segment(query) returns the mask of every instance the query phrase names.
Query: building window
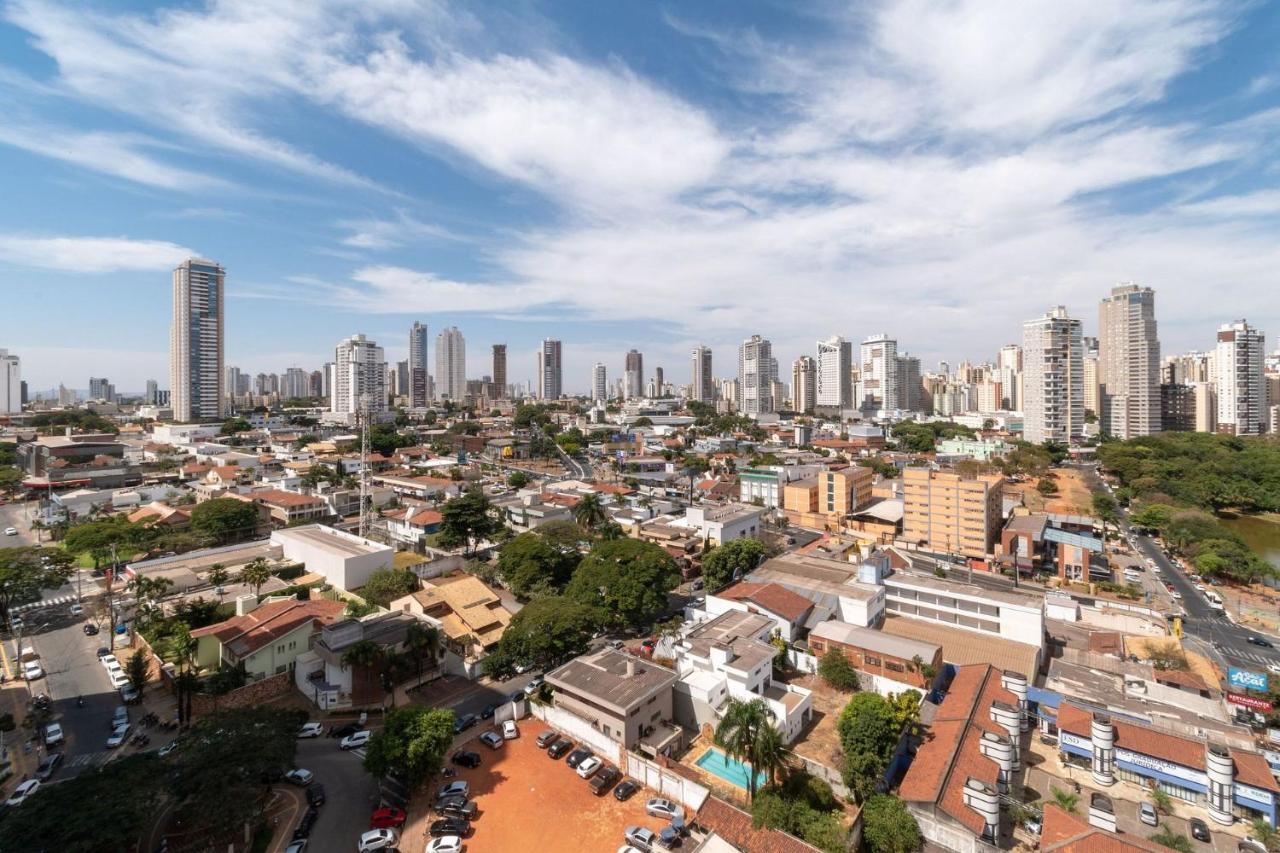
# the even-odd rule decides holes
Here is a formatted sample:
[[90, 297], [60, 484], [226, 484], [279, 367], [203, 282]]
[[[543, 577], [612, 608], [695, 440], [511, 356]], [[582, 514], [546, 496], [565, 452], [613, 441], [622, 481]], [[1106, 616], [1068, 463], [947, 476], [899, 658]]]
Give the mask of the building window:
[[868, 654], [864, 654], [864, 661], [867, 666], [881, 666], [881, 661], [878, 657]]
[[900, 673], [905, 672], [905, 667], [901, 664], [893, 662], [885, 662], [885, 668], [893, 672]]

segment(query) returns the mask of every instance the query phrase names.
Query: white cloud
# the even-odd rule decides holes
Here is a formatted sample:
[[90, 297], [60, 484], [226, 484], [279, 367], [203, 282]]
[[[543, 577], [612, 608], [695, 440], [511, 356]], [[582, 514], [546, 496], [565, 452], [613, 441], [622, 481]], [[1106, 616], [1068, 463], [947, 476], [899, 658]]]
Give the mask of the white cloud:
[[442, 226], [422, 222], [402, 211], [398, 211], [394, 219], [351, 219], [339, 221], [336, 225], [350, 233], [341, 239], [341, 244], [358, 249], [377, 250], [398, 248], [417, 241], [451, 241], [466, 240], [464, 236]]
[[69, 272], [102, 273], [130, 270], [168, 270], [187, 258], [198, 255], [195, 251], [172, 242], [105, 237], [34, 236], [17, 234], [0, 234], [0, 260], [24, 266]]

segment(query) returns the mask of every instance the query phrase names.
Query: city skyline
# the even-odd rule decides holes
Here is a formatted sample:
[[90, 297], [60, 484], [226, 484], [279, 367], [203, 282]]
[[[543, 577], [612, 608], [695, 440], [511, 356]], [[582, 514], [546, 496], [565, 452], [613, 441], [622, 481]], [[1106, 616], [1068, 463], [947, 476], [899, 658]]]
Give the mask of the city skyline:
[[[22, 355], [31, 388], [52, 388], [107, 371], [122, 392], [166, 375], [165, 274], [188, 256], [216, 257], [227, 269], [225, 362], [256, 370], [323, 364], [330, 342], [360, 332], [385, 343], [389, 362], [407, 359], [407, 325], [456, 326], [478, 346], [501, 341], [529, 353], [546, 337], [564, 341], [566, 392], [583, 392], [595, 361], [621, 376], [616, 353], [635, 346], [675, 384], [688, 382], [689, 352], [700, 343], [729, 357], [747, 334], [763, 333], [784, 365], [834, 334], [855, 342], [882, 329], [926, 364], [988, 359], [992, 343], [1016, 341], [1019, 324], [1057, 303], [1091, 327], [1098, 297], [1120, 281], [1158, 290], [1163, 351], [1211, 350], [1214, 327], [1242, 318], [1274, 335], [1280, 321], [1273, 298], [1278, 180], [1265, 166], [1274, 150], [1280, 76], [1272, 53], [1280, 9], [1197, 3], [1023, 11], [1011, 22], [993, 11], [960, 3], [918, 25], [908, 4], [844, 14], [713, 3], [694, 10], [614, 9], [609, 25], [549, 4], [497, 16], [372, 6], [361, 21], [340, 8], [192, 6], [162, 14], [21, 0], [0, 12], [11, 111], [0, 141], [10, 203], [0, 215], [0, 277], [18, 323], [2, 345]], [[999, 87], [957, 59], [978, 52], [1007, 56]], [[598, 137], [586, 138], [558, 116], [600, 115]], [[481, 83], [493, 95], [459, 104], [446, 91]], [[267, 118], [285, 101], [302, 111], [287, 131]], [[534, 380], [532, 359], [518, 360], [511, 382]], [[127, 324], [138, 330], [125, 347], [113, 333]], [[407, 37], [392, 49], [380, 37], [393, 30]], [[199, 89], [203, 116], [182, 98]], [[278, 39], [243, 37], [270, 28]], [[806, 57], [783, 67], [776, 55]], [[64, 296], [51, 312], [45, 294]]]

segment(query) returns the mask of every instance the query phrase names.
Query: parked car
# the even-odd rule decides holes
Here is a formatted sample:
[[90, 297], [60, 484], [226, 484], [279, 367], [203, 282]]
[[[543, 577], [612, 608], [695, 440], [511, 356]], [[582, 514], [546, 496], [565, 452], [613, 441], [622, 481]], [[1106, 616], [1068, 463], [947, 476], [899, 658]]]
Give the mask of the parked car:
[[117, 668], [121, 668], [118, 660], [114, 655], [109, 652], [104, 655], [99, 654], [99, 661], [106, 669]]
[[453, 729], [454, 733], [458, 734], [476, 725], [480, 721], [476, 714], [466, 714], [456, 720]]
[[395, 830], [388, 828], [380, 828], [367, 831], [361, 835], [358, 844], [358, 853], [373, 853], [373, 851], [382, 851], [395, 848], [399, 840], [398, 835]]
[[40, 763], [35, 774], [35, 778], [42, 782], [47, 781], [53, 775], [63, 758], [62, 752], [55, 752], [47, 755]]
[[485, 732], [480, 736], [480, 740], [486, 745], [493, 749], [501, 747], [504, 741], [502, 736], [496, 731], [491, 730]]
[[538, 748], [545, 749], [559, 739], [559, 733], [553, 730], [545, 730], [540, 733], [535, 742]]
[[453, 836], [466, 837], [470, 832], [470, 825], [468, 821], [456, 818], [442, 818], [431, 823], [428, 828], [428, 834], [432, 837]]
[[407, 816], [404, 810], [390, 807], [383, 807], [375, 810], [372, 814], [370, 820], [370, 829], [387, 828], [398, 828], [404, 824]]
[[1207, 825], [1201, 818], [1192, 818], [1189, 823], [1190, 832], [1195, 840], [1205, 843], [1211, 843], [1211, 836]]
[[159, 749], [157, 753], [159, 757], [164, 758], [179, 748], [180, 740], [176, 738], [167, 744]]
[[127, 675], [122, 671], [110, 671], [110, 680], [114, 689], [122, 689], [131, 685], [131, 681]]
[[128, 707], [121, 705], [115, 708], [113, 715], [111, 726], [114, 729], [129, 723], [129, 716]]
[[308, 770], [299, 768], [290, 771], [283, 776], [285, 781], [300, 787], [305, 787], [311, 784], [314, 780], [314, 774]]
[[531, 697], [536, 694], [545, 682], [544, 678], [540, 676], [536, 677], [527, 684], [524, 691], [526, 696]]
[[646, 814], [652, 816], [664, 818], [669, 820], [676, 817], [683, 817], [683, 808], [677, 804], [665, 798], [651, 798], [646, 803]]
[[593, 774], [601, 767], [603, 763], [601, 759], [595, 756], [589, 756], [578, 765], [575, 772], [583, 779], [590, 779]]
[[310, 807], [304, 814], [297, 828], [295, 829], [292, 840], [295, 841], [308, 838], [319, 816], [319, 810], [315, 807]]
[[99, 647], [96, 652], [97, 656], [100, 661], [111, 654], [109, 648], [105, 647]]
[[494, 704], [490, 704], [483, 709], [480, 717], [485, 720], [492, 719], [496, 712], [498, 706]]
[[339, 745], [342, 750], [348, 750], [360, 748], [366, 746], [372, 736], [372, 732], [366, 731], [359, 731], [344, 738], [340, 741]]
[[106, 749], [112, 749], [120, 746], [127, 739], [131, 726], [127, 723], [116, 727], [106, 741]]
[[481, 762], [481, 758], [479, 754], [473, 751], [465, 750], [458, 750], [451, 757], [451, 762], [457, 765], [470, 768], [474, 768], [479, 766]]
[[315, 807], [319, 807], [325, 804], [326, 800], [326, 793], [323, 784], [313, 784], [307, 788], [307, 800], [309, 805]]
[[519, 733], [518, 726], [514, 720], [507, 720], [503, 722], [502, 733], [503, 738], [509, 740], [519, 738]]
[[85, 623], [82, 627], [82, 631], [87, 636], [96, 636], [99, 632], [99, 628], [92, 623]]
[[424, 853], [461, 853], [462, 849], [462, 839], [457, 836], [443, 836], [431, 840], [424, 849]]
[[345, 738], [362, 730], [360, 725], [354, 723], [350, 723], [339, 727], [330, 728], [329, 735], [332, 738]]
[[323, 732], [323, 724], [316, 722], [307, 722], [300, 727], [297, 736], [299, 738], [312, 738], [319, 737]]
[[15, 807], [19, 806], [38, 790], [42, 783], [39, 779], [30, 779], [19, 784], [14, 791], [6, 801], [6, 806], [11, 807]]
[[308, 840], [305, 838], [301, 838], [293, 841], [285, 848], [284, 853], [304, 853], [308, 844]]
[[614, 789], [613, 794], [615, 798], [620, 801], [624, 801], [628, 799], [640, 789], [639, 783], [631, 779], [625, 779]]
[[53, 747], [63, 742], [64, 736], [62, 728], [59, 723], [54, 722], [46, 726], [44, 738], [46, 747]]
[[39, 661], [34, 660], [23, 663], [23, 677], [28, 681], [37, 680], [44, 677], [45, 673]]
[[474, 821], [477, 815], [477, 806], [474, 801], [470, 801], [463, 797], [450, 797], [437, 803], [435, 811], [444, 816]]
[[469, 797], [469, 785], [467, 781], [463, 780], [454, 780], [442, 786], [437, 793], [437, 800], [443, 800], [450, 797], [456, 796]]
[[1159, 821], [1156, 810], [1152, 804], [1148, 802], [1143, 802], [1139, 804], [1138, 814], [1139, 818], [1142, 823], [1152, 826], [1157, 826]]
[[141, 696], [135, 687], [130, 683], [118, 689], [122, 700], [126, 704], [136, 704], [141, 700]]
[[574, 745], [572, 741], [563, 738], [558, 740], [547, 749], [547, 753], [550, 758], [554, 760], [560, 758], [572, 749]]
[[605, 765], [598, 770], [589, 782], [589, 787], [595, 795], [601, 796], [620, 778], [621, 774], [619, 770], [613, 766]]
[[565, 762], [572, 768], [577, 768], [577, 766], [589, 757], [593, 755], [593, 751], [585, 745], [581, 745], [576, 749], [571, 752]]
[[657, 835], [651, 830], [647, 828], [638, 826], [630, 826], [625, 829], [624, 838], [627, 843], [646, 851], [652, 850], [657, 845]]

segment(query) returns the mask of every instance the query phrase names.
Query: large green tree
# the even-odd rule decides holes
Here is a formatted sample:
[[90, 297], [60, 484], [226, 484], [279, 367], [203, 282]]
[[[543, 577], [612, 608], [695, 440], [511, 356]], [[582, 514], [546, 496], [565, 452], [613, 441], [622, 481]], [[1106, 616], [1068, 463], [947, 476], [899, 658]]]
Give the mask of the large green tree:
[[873, 794], [882, 779], [899, 741], [901, 732], [894, 706], [877, 693], [863, 692], [854, 695], [841, 713], [837, 726], [844, 758], [844, 776], [846, 785], [853, 791], [860, 801], [864, 801]]
[[191, 527], [194, 532], [209, 537], [218, 544], [224, 544], [252, 537], [258, 529], [259, 511], [257, 504], [233, 498], [216, 498], [197, 504], [191, 511]]
[[420, 587], [420, 580], [412, 571], [383, 568], [372, 573], [360, 591], [360, 595], [368, 601], [387, 607], [391, 601], [417, 591]]
[[875, 853], [910, 853], [920, 848], [922, 839], [917, 822], [900, 799], [886, 794], [877, 794], [869, 798], [862, 807], [863, 829], [863, 838], [869, 850]]
[[599, 493], [591, 492], [581, 497], [573, 509], [574, 520], [585, 529], [593, 530], [608, 519]]
[[123, 515], [83, 522], [70, 528], [63, 539], [63, 547], [72, 554], [89, 554], [93, 560], [95, 569], [110, 559], [114, 547], [117, 559], [126, 560], [132, 557], [131, 549], [138, 547], [149, 533], [140, 525], [131, 524]]
[[679, 583], [680, 576], [674, 561], [663, 549], [653, 543], [632, 539], [597, 542], [578, 566], [566, 590], [568, 596], [587, 605], [602, 609], [613, 624], [640, 627], [653, 621], [667, 606], [667, 593]]
[[575, 549], [555, 545], [539, 532], [535, 531], [521, 534], [505, 545], [499, 554], [498, 567], [503, 579], [512, 592], [522, 598], [528, 597], [533, 591], [556, 591], [563, 590], [583, 556]]
[[858, 689], [860, 682], [857, 670], [850, 663], [840, 648], [831, 648], [821, 658], [818, 665], [818, 674], [830, 685], [840, 690], [850, 691]]
[[445, 504], [441, 510], [442, 518], [439, 535], [441, 543], [447, 547], [463, 546], [466, 554], [471, 555], [477, 543], [495, 534], [502, 529], [502, 524], [495, 518], [491, 504], [481, 489], [473, 488]]
[[749, 538], [730, 541], [713, 549], [702, 558], [704, 583], [708, 592], [714, 592], [756, 568], [765, 555], [764, 546], [759, 540]]
[[73, 572], [70, 555], [60, 549], [31, 547], [0, 548], [0, 618], [7, 620], [11, 606], [37, 600], [45, 590], [55, 589], [67, 583]]
[[451, 710], [408, 706], [394, 709], [387, 713], [382, 730], [375, 733], [367, 745], [364, 765], [366, 770], [378, 778], [392, 772], [400, 776], [409, 790], [413, 790], [441, 769], [445, 755], [452, 745], [454, 714]]
[[495, 675], [507, 672], [516, 665], [549, 668], [586, 651], [590, 640], [602, 622], [602, 615], [598, 609], [563, 596], [548, 596], [534, 599], [513, 616], [497, 647], [486, 660], [486, 668]]

